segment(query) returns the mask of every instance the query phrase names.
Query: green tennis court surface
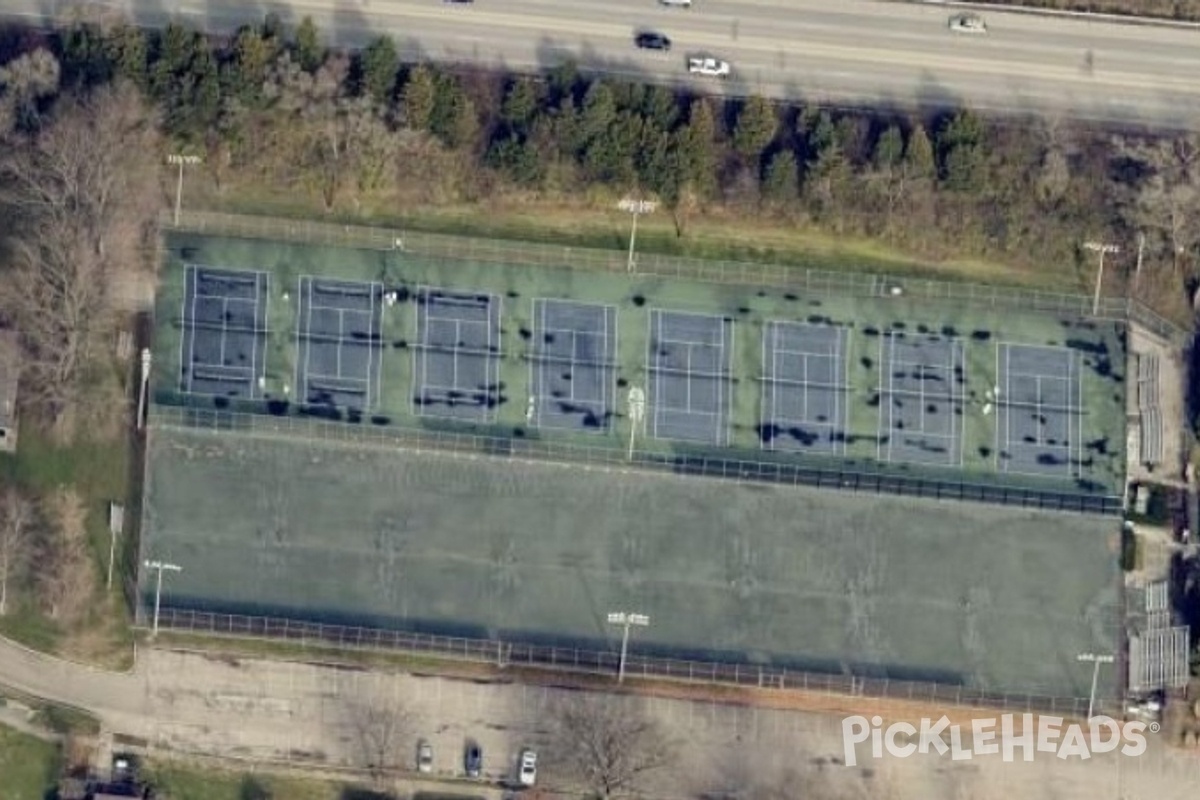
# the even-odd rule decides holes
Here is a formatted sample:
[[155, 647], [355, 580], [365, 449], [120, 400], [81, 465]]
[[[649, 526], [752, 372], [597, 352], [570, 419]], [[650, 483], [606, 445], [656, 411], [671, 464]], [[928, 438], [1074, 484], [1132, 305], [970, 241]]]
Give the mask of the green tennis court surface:
[[1119, 497], [1124, 473], [1124, 338], [1118, 324], [1028, 311], [906, 299], [902, 293], [855, 297], [571, 269], [568, 254], [560, 266], [533, 267], [428, 258], [398, 250], [362, 250], [173, 234], [158, 307], [155, 384], [157, 402], [291, 414], [300, 412], [369, 425], [414, 425], [625, 448], [634, 427], [627, 414], [630, 388], [642, 389], [648, 404], [635, 446], [646, 451], [789, 460], [836, 468], [1019, 487], [1106, 498]]
[[145, 548], [184, 567], [164, 584], [164, 603], [177, 606], [605, 648], [615, 643], [604, 619], [614, 609], [634, 609], [652, 617], [637, 646], [671, 654], [780, 664], [952, 682], [999, 691], [1086, 697], [1091, 666], [1076, 664], [1076, 653], [1110, 648], [1115, 636], [1116, 565], [1108, 547], [1111, 519], [970, 504], [887, 497], [532, 462], [160, 426], [152, 429]]

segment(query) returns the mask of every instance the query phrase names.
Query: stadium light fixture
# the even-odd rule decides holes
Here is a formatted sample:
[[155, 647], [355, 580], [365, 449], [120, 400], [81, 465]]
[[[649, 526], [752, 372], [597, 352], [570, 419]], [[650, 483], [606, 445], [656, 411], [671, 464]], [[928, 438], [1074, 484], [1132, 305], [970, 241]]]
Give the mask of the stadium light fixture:
[[153, 619], [152, 628], [152, 637], [156, 638], [159, 626], [159, 618], [163, 573], [164, 571], [175, 572], [177, 573], [183, 571], [180, 566], [170, 563], [154, 560], [146, 560], [143, 565], [148, 569], [157, 570], [157, 578]]
[[202, 159], [198, 156], [193, 155], [175, 154], [169, 154], [167, 157], [167, 163], [178, 166], [178, 175], [177, 188], [174, 211], [174, 225], [178, 227], [180, 219], [182, 191], [184, 168], [187, 165], [195, 165], [201, 163]]
[[635, 247], [638, 216], [644, 214], [653, 213], [657, 208], [658, 204], [653, 201], [629, 198], [624, 198], [618, 204], [618, 209], [632, 214], [632, 223], [627, 264], [627, 270], [631, 272], [635, 271], [636, 260], [635, 253]]
[[1099, 257], [1098, 270], [1095, 288], [1093, 308], [1093, 316], [1098, 314], [1103, 277], [1105, 256], [1107, 254], [1115, 254], [1120, 252], [1120, 248], [1116, 245], [1092, 241], [1084, 242], [1084, 248], [1093, 252], [1097, 252]]
[[631, 626], [646, 627], [650, 624], [650, 618], [643, 614], [623, 612], [610, 612], [607, 617], [607, 623], [623, 627], [622, 644], [619, 663], [618, 682], [623, 683], [625, 671], [630, 631]]
[[1094, 663], [1094, 668], [1089, 701], [1088, 714], [1089, 721], [1093, 717], [1094, 704], [1098, 680], [1099, 669], [1102, 664], [1112, 664], [1115, 658], [1111, 655], [1087, 653], [1077, 654], [1077, 661], [1083, 663]]

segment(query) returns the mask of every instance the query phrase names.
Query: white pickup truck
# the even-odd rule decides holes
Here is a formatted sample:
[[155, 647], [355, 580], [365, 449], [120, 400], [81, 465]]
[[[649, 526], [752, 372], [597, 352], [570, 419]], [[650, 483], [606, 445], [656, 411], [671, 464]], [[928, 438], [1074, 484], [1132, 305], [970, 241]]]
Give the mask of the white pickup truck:
[[730, 63], [708, 55], [688, 58], [688, 73], [712, 77], [729, 77], [731, 70]]

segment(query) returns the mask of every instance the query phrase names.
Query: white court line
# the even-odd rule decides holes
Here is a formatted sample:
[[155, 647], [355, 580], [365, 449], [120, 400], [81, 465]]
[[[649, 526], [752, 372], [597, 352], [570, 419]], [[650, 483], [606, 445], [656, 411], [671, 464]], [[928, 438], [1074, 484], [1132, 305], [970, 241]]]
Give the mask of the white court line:
[[[762, 369], [770, 383], [769, 393], [764, 386], [761, 396], [760, 409], [761, 423], [763, 427], [775, 424], [778, 415], [776, 411], [778, 399], [777, 385], [774, 381], [777, 371], [777, 351], [775, 347], [777, 332], [777, 327], [773, 321], [768, 321], [762, 337], [762, 353], [760, 363]], [[775, 450], [774, 435], [768, 438], [760, 436], [760, 449], [766, 449]], [[771, 361], [769, 367], [767, 362], [768, 342], [768, 337], [771, 341]]]
[[[611, 421], [602, 430], [615, 426], [615, 418], [618, 402], [616, 381], [618, 372], [617, 363], [619, 356], [619, 349], [618, 345], [620, 328], [618, 314], [618, 310], [614, 306], [605, 305], [603, 313], [605, 324], [605, 337], [604, 344], [606, 356], [606, 367], [608, 371], [604, 385], [607, 393], [604, 411], [612, 413]], [[612, 339], [611, 344], [608, 335], [610, 309], [612, 313]]]
[[[185, 274], [185, 295], [183, 302], [184, 325], [190, 338], [186, 335], [181, 335], [180, 346], [180, 361], [182, 367], [184, 360], [184, 342], [187, 338], [189, 342], [188, 353], [186, 393], [191, 393], [194, 385], [193, 368], [195, 361], [195, 306], [198, 289], [198, 282], [196, 268], [192, 266], [187, 266]], [[191, 281], [192, 296], [190, 317], [187, 312], [188, 304], [187, 297], [188, 283], [189, 277]]]
[[[488, 383], [485, 389], [485, 401], [492, 404], [484, 406], [484, 419], [488, 422], [495, 422], [499, 412], [499, 394], [500, 372], [502, 355], [501, 328], [503, 316], [503, 297], [494, 293], [489, 293], [489, 301], [487, 309], [488, 353], [485, 365], [485, 375]], [[496, 336], [495, 352], [493, 352], [492, 335], [494, 327]], [[494, 302], [495, 315], [493, 319], [493, 304]]]
[[652, 419], [652, 430], [651, 434], [654, 438], [658, 439], [658, 424], [661, 392], [657, 361], [658, 357], [658, 347], [654, 334], [656, 326], [655, 321], [660, 315], [659, 310], [651, 309], [647, 319], [647, 367], [648, 379], [652, 387], [651, 391], [653, 408]]
[[306, 286], [307, 290], [308, 307], [305, 316], [305, 332], [307, 345], [305, 355], [305, 365], [304, 372], [305, 376], [304, 395], [305, 400], [307, 400], [309, 393], [310, 376], [312, 372], [311, 361], [312, 345], [311, 341], [312, 329], [312, 306], [314, 294], [314, 280], [309, 276]]
[[[732, 398], [726, 396], [729, 391], [729, 383], [726, 377], [729, 371], [728, 366], [733, 347], [734, 330], [732, 322], [728, 323], [722, 318], [719, 322], [719, 355], [717, 396], [718, 404], [716, 411], [716, 444], [725, 445], [727, 438], [727, 416]], [[726, 334], [728, 328], [728, 345]]]
[[[368, 363], [375, 362], [374, 391], [373, 403], [368, 396], [368, 407], [373, 410], [382, 404], [382, 375], [383, 353], [385, 345], [383, 330], [385, 314], [385, 286], [380, 282], [371, 282], [372, 297], [379, 296], [378, 304], [372, 304], [372, 324], [371, 331], [373, 338], [373, 348], [372, 357]], [[375, 323], [376, 310], [378, 314], [378, 324]], [[368, 380], [370, 380], [370, 366], [368, 366]]]
[[962, 372], [962, 383], [954, 383], [958, 388], [957, 403], [954, 409], [958, 412], [957, 417], [959, 421], [959, 449], [958, 466], [962, 467], [965, 463], [965, 430], [967, 422], [967, 413], [965, 396], [968, 379], [966, 353], [967, 344], [965, 340], [959, 343], [959, 355]]
[[894, 390], [895, 370], [894, 361], [896, 346], [894, 334], [889, 334], [889, 342], [890, 348], [888, 365], [888, 411], [889, 433], [887, 451], [887, 462], [892, 463], [892, 457], [894, 440], [895, 412], [893, 401], [895, 394]]
[[[849, 384], [849, 378], [852, 366], [852, 359], [853, 339], [849, 328], [841, 327], [838, 342], [839, 354], [844, 353], [844, 357], [841, 361], [842, 370], [837, 397], [839, 412], [835, 420], [837, 424], [834, 432], [840, 434], [840, 453], [845, 456], [848, 446], [848, 412], [851, 399], [851, 390]], [[839, 452], [835, 446], [835, 453]]]
[[540, 344], [543, 340], [545, 325], [545, 300], [534, 297], [531, 301], [531, 316], [532, 338], [529, 354], [533, 356], [529, 363], [529, 394], [534, 406], [534, 414], [531, 423], [539, 429], [542, 425], [542, 393], [543, 389], [542, 382], [544, 365], [540, 359]]
[[[254, 311], [253, 316], [254, 322], [252, 326], [254, 331], [251, 335], [251, 343], [252, 347], [250, 367], [252, 376], [250, 391], [250, 398], [255, 398], [259, 390], [258, 384], [257, 355], [257, 344], [259, 324], [258, 316], [260, 297], [260, 276], [256, 276], [255, 285]], [[265, 328], [265, 319], [263, 325]]]
[[302, 334], [302, 321], [299, 309], [303, 304], [303, 297], [304, 275], [297, 278], [297, 289], [296, 336], [297, 348], [293, 366], [293, 388], [295, 392], [296, 403], [303, 402], [304, 395], [302, 389], [300, 374], [301, 354], [307, 359], [307, 339]]
[[[425, 286], [418, 286], [418, 292], [417, 315], [415, 321], [416, 329], [416, 337], [421, 346], [414, 350], [414, 357], [413, 362], [415, 379], [419, 373], [418, 388], [419, 392], [414, 394], [413, 398], [414, 410], [421, 415], [425, 415], [428, 396], [428, 366], [430, 313], [429, 304], [429, 288]], [[416, 406], [418, 393], [421, 400], [420, 406]]]
[[884, 390], [884, 380], [886, 365], [884, 359], [885, 343], [887, 334], [880, 336], [878, 367], [880, 371], [877, 383], [878, 394], [877, 451], [876, 460], [883, 461], [883, 440], [885, 436], [890, 440], [891, 430], [884, 428], [884, 405], [890, 399], [886, 397]]
[[[1005, 370], [1004, 393], [1005, 403], [1004, 407], [1005, 413], [1006, 432], [1005, 433], [1006, 445], [1009, 449], [1010, 455], [1016, 455], [1012, 452], [1013, 448], [1012, 433], [1012, 424], [1011, 419], [1013, 406], [1007, 402], [1011, 388], [1011, 374], [1010, 370], [1012, 345], [1005, 344]], [[1006, 468], [1005, 473], [1011, 470]]]

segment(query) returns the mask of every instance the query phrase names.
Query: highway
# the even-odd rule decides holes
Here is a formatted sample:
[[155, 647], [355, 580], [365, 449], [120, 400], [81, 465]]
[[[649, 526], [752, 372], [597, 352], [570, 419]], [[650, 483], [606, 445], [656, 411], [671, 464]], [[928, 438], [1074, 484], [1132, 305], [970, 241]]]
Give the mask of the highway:
[[[1009, 113], [1035, 112], [1132, 125], [1179, 128], [1200, 128], [1200, 30], [988, 11], [988, 34], [979, 36], [951, 33], [946, 22], [953, 10], [933, 4], [888, 3], [865, 0], [695, 0], [692, 9], [662, 7], [653, 0], [480, 0], [466, 5], [432, 0], [298, 0], [284, 3], [248, 3], [243, 0], [116, 0], [106, 4], [146, 25], [161, 25], [167, 18], [183, 18], [214, 32], [229, 31], [274, 9], [288, 23], [310, 14], [332, 44], [360, 45], [379, 33], [390, 33], [406, 56], [524, 69], [549, 66], [571, 57], [587, 68], [740, 94], [751, 92], [845, 104], [941, 106], [964, 101], [979, 109]], [[735, 74], [725, 82], [686, 76], [685, 56], [701, 50], [732, 62]], [[37, 20], [68, 5], [65, 0], [4, 0], [8, 16]], [[661, 31], [674, 41], [671, 53], [637, 51], [631, 42], [634, 32], [646, 29]]]

